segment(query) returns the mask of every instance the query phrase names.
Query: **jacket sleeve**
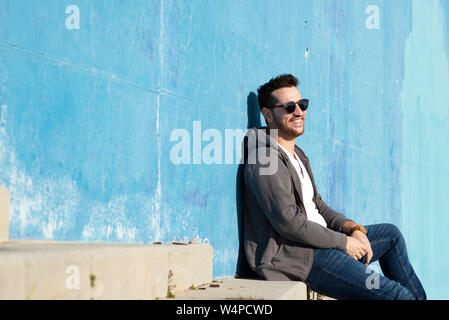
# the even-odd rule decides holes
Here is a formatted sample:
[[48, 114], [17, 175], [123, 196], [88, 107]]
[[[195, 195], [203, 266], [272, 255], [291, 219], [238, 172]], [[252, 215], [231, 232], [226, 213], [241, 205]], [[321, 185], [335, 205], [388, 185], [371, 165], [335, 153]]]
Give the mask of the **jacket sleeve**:
[[345, 221], [351, 220], [342, 214], [337, 212], [332, 209], [322, 200], [321, 196], [317, 193], [316, 194], [316, 202], [317, 208], [320, 214], [322, 215], [326, 222], [329, 228], [337, 231], [341, 232], [341, 228]]
[[279, 161], [277, 172], [271, 175], [264, 175], [260, 174], [260, 169], [264, 166], [259, 164], [246, 164], [244, 171], [244, 181], [246, 188], [254, 197], [272, 226], [282, 237], [288, 240], [318, 248], [336, 248], [345, 251], [346, 247], [346, 236], [343, 234], [324, 227], [317, 223], [308, 220], [305, 214], [301, 212], [300, 208], [296, 203], [294, 195], [292, 191], [293, 185], [288, 169], [282, 161]]

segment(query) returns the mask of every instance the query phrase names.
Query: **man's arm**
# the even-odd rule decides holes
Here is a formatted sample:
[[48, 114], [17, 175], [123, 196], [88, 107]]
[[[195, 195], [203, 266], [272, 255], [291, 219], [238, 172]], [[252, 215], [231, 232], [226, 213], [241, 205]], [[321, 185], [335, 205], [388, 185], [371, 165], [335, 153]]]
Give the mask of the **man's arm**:
[[343, 224], [350, 225], [347, 223], [353, 221], [349, 219], [344, 215], [333, 210], [322, 200], [321, 196], [317, 192], [316, 197], [316, 205], [319, 212], [325, 220], [327, 225], [330, 229], [348, 234], [349, 233], [343, 231]]
[[347, 218], [342, 214], [336, 212], [326, 205], [319, 195], [317, 197], [317, 203], [319, 198], [320, 205], [318, 205], [320, 213], [325, 217], [326, 222], [331, 229], [337, 230], [351, 237], [351, 229], [358, 224], [353, 221]]
[[244, 181], [247, 188], [252, 194], [264, 212], [261, 212], [269, 221], [275, 230], [283, 237], [291, 241], [309, 245], [318, 248], [336, 248], [345, 251], [346, 247], [346, 236], [309, 220], [296, 203], [295, 198], [291, 190], [293, 187], [289, 171], [282, 161], [280, 160], [276, 174], [270, 175], [261, 175], [259, 170], [262, 166], [259, 164], [249, 164], [245, 165], [244, 174]]
[[345, 234], [350, 236], [351, 235], [350, 232], [352, 228], [356, 225], [357, 225], [354, 221], [350, 220], [346, 220], [341, 226], [341, 232], [345, 233]]
[[323, 217], [328, 227], [329, 228], [336, 231], [342, 232], [342, 225], [348, 221], [351, 221], [342, 214], [335, 211], [328, 206], [322, 199], [320, 195], [317, 191], [311, 167], [308, 158], [302, 149], [295, 145], [297, 152], [301, 155], [304, 160], [304, 164], [308, 173], [315, 191], [316, 195], [315, 199], [315, 203], [319, 212]]
[[297, 149], [305, 159], [305, 165], [310, 177], [316, 193], [316, 205], [320, 214], [323, 216], [329, 228], [343, 233], [348, 236], [346, 246], [346, 250], [347, 254], [357, 259], [366, 253], [367, 255], [366, 265], [368, 265], [373, 255], [369, 240], [366, 235], [359, 231], [355, 231], [352, 235], [351, 230], [356, 224], [355, 222], [347, 218], [342, 214], [335, 211], [326, 204], [316, 190], [316, 186], [314, 180], [309, 160], [301, 148], [295, 146]]

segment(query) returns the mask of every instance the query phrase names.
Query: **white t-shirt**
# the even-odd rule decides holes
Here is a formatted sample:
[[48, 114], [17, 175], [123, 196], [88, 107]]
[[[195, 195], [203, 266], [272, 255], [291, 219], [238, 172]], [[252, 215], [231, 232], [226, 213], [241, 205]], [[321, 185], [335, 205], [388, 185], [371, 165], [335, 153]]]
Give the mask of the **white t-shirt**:
[[307, 220], [315, 222], [327, 228], [327, 224], [323, 217], [319, 212], [313, 200], [314, 192], [312, 183], [310, 178], [305, 167], [302, 162], [296, 154], [296, 152], [294, 156], [289, 153], [285, 148], [278, 143], [279, 147], [281, 147], [288, 156], [296, 171], [300, 180], [302, 189], [304, 205], [306, 210]]

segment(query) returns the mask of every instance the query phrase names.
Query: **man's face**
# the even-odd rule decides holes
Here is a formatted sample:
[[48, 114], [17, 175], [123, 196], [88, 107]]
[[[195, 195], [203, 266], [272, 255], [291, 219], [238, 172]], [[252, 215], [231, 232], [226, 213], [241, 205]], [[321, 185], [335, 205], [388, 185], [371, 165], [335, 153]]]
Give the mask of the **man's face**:
[[[297, 104], [293, 113], [287, 113], [286, 108], [280, 107], [265, 111], [271, 111], [271, 118], [267, 112], [266, 118], [269, 123], [270, 128], [275, 128], [279, 129], [279, 135], [284, 135], [289, 138], [296, 138], [304, 133], [304, 127], [306, 112], [301, 110]], [[285, 87], [276, 90], [271, 93], [272, 97], [277, 101], [274, 105], [278, 105], [293, 101], [298, 102], [302, 97], [299, 91], [296, 87]]]

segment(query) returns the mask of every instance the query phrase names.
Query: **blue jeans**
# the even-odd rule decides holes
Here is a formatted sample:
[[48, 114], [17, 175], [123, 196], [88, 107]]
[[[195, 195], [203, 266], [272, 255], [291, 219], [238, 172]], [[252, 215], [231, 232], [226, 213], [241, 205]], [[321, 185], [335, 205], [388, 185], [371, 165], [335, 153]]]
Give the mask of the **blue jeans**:
[[402, 234], [397, 227], [391, 224], [377, 224], [366, 226], [367, 234], [373, 253], [371, 263], [378, 260], [385, 277], [365, 265], [366, 255], [359, 262], [338, 249], [314, 249], [314, 260], [312, 268], [305, 282], [315, 292], [337, 299], [349, 299], [366, 300], [377, 299], [404, 300], [426, 300], [426, 294], [422, 285], [409, 262], [405, 241]]

